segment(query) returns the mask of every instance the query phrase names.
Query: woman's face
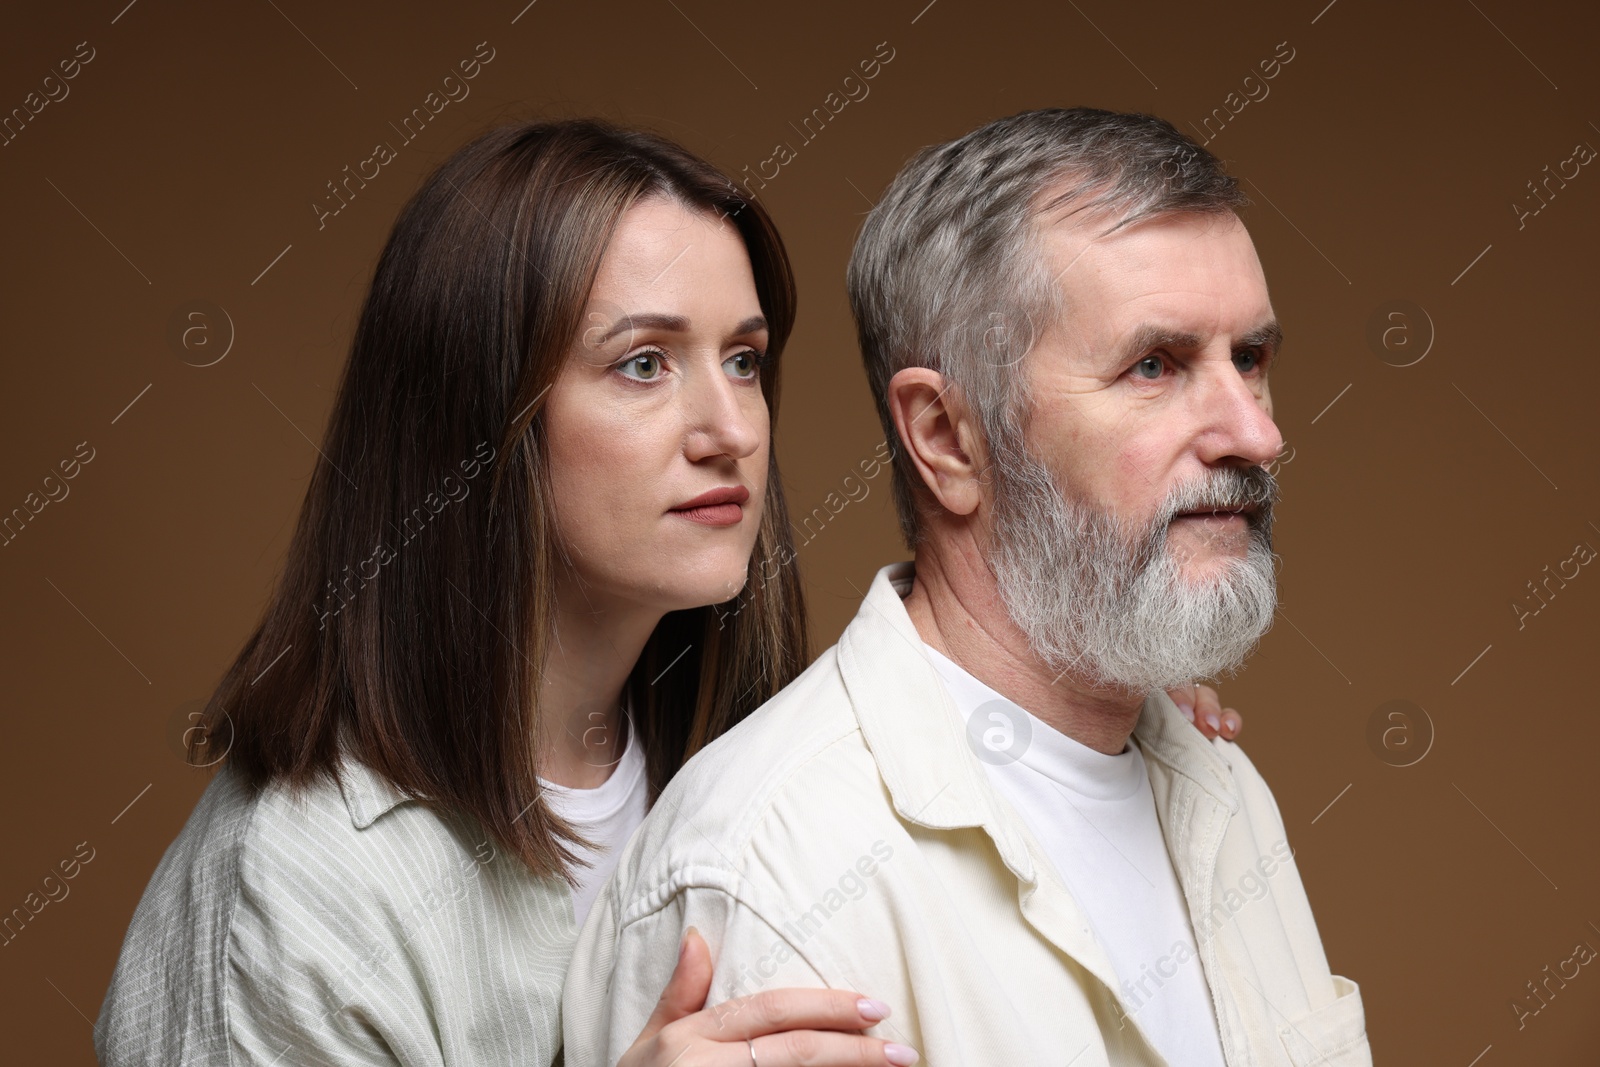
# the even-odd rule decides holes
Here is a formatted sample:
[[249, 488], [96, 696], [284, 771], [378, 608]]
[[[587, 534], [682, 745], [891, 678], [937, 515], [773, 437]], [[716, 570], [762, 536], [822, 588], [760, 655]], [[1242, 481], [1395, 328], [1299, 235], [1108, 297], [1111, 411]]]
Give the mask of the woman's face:
[[722, 602], [736, 595], [744, 583], [762, 517], [770, 440], [769, 414], [759, 377], [768, 337], [746, 248], [732, 224], [672, 200], [649, 197], [625, 212], [604, 254], [579, 333], [552, 388], [545, 409], [556, 527], [592, 608], [643, 606], [664, 612]]

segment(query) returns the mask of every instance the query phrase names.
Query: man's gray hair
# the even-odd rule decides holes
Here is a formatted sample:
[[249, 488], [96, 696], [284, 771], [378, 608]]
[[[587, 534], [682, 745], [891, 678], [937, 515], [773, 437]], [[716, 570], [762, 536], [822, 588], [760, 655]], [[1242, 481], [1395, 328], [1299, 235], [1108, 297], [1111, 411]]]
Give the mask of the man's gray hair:
[[[1152, 217], [1178, 213], [1227, 213], [1249, 202], [1219, 160], [1159, 117], [1086, 108], [1032, 110], [994, 121], [946, 144], [924, 148], [902, 169], [865, 221], [849, 263], [847, 283], [865, 365], [886, 437], [897, 440], [886, 397], [889, 379], [906, 366], [930, 367], [950, 380], [973, 411], [996, 463], [1020, 445], [1028, 398], [1020, 363], [1035, 339], [1059, 318], [1063, 303], [1038, 242], [1036, 220], [1065, 206], [1116, 220], [1101, 235]], [[908, 547], [920, 541], [916, 490], [921, 482], [902, 445], [895, 453], [893, 480], [898, 517]]]

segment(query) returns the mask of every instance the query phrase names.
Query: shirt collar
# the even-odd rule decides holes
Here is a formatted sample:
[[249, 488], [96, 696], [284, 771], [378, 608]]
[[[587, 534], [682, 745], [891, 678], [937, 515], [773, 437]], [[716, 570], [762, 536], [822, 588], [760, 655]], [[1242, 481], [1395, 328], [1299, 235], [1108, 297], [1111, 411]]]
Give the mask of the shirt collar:
[[924, 642], [923, 650], [940, 675], [960, 714], [960, 724], [991, 778], [996, 768], [1029, 770], [1078, 795], [1100, 801], [1125, 801], [1141, 790], [1148, 792], [1148, 780], [1137, 742], [1126, 744], [1123, 752], [1114, 755], [1102, 753], [1057, 730], [988, 685], [961, 666]]
[[[341, 756], [337, 776], [338, 784], [353, 826], [364, 830], [379, 818], [400, 804], [417, 799], [405, 793], [386, 777], [353, 755], [348, 727], [339, 730]], [[619, 758], [618, 771], [643, 773], [643, 748], [635, 744], [635, 731], [630, 728], [623, 757]], [[624, 798], [631, 792], [634, 783], [631, 778], [613, 773], [601, 790], [609, 789], [607, 797], [619, 793]], [[625, 714], [632, 715], [633, 705], [630, 693]], [[562, 789], [540, 779], [541, 785], [547, 788]]]
[[1231, 813], [1239, 812], [1240, 800], [1230, 765], [1223, 752], [1233, 743], [1221, 739], [1207, 740], [1180, 711], [1166, 692], [1158, 690], [1148, 696], [1135, 727], [1133, 736], [1139, 743], [1147, 765], [1155, 764], [1189, 779], [1212, 796]]
[[[914, 562], [907, 561], [880, 568], [857, 614], [841, 636], [838, 646], [839, 667], [861, 729], [898, 813], [907, 820], [936, 829], [982, 826], [989, 830], [1008, 865], [1022, 877], [1033, 878], [1027, 852], [967, 742], [956, 707], [937, 670], [924, 653], [921, 638], [902, 603], [915, 577]], [[1227, 761], [1184, 717], [1164, 691], [1148, 695], [1134, 730], [1148, 769], [1155, 764], [1190, 779], [1234, 812], [1239, 804]]]
[[353, 826], [359, 830], [364, 830], [391, 809], [413, 798], [403, 792], [385, 777], [345, 750], [338, 767], [338, 784]]

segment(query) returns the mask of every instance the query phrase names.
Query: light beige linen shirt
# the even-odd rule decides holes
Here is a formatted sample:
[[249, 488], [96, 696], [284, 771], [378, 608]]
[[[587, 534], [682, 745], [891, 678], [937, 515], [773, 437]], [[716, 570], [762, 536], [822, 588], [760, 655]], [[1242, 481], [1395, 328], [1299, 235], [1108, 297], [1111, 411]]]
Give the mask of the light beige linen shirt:
[[[1161, 1064], [1087, 919], [1017, 812], [989, 783], [902, 602], [915, 572], [905, 563], [881, 569], [842, 638], [785, 690], [696, 757], [674, 778], [625, 852], [579, 936], [564, 994], [566, 1057], [570, 1067], [613, 1064], [642, 1028], [672, 970], [683, 930], [693, 924], [707, 939], [716, 962], [709, 1004], [784, 985], [847, 988], [887, 1001], [893, 1015], [871, 1033], [917, 1048], [931, 1067]], [[1355, 1067], [1372, 1062], [1358, 987], [1330, 970], [1276, 805], [1264, 781], [1235, 743], [1203, 739], [1163, 692], [1148, 697], [1133, 735], [1147, 766], [1168, 851], [1185, 896], [1229, 1065]]]
[[576, 932], [571, 891], [559, 878], [538, 878], [466, 820], [443, 817], [359, 762], [345, 760], [338, 785], [327, 779], [296, 798], [277, 785], [251, 796], [227, 766], [217, 773], [151, 879], [135, 913], [93, 1034], [101, 1067], [395, 1067], [542, 1067], [561, 1062], [559, 1011], [562, 980]]

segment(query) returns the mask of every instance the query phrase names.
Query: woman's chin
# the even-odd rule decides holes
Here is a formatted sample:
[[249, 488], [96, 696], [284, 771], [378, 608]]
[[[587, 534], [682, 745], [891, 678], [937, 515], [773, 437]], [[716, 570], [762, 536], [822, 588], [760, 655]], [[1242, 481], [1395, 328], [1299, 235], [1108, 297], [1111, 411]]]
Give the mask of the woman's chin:
[[687, 574], [678, 575], [669, 588], [662, 590], [670, 606], [668, 610], [684, 610], [722, 604], [736, 598], [747, 584], [748, 570], [742, 568], [735, 572], [708, 573], [703, 575]]

